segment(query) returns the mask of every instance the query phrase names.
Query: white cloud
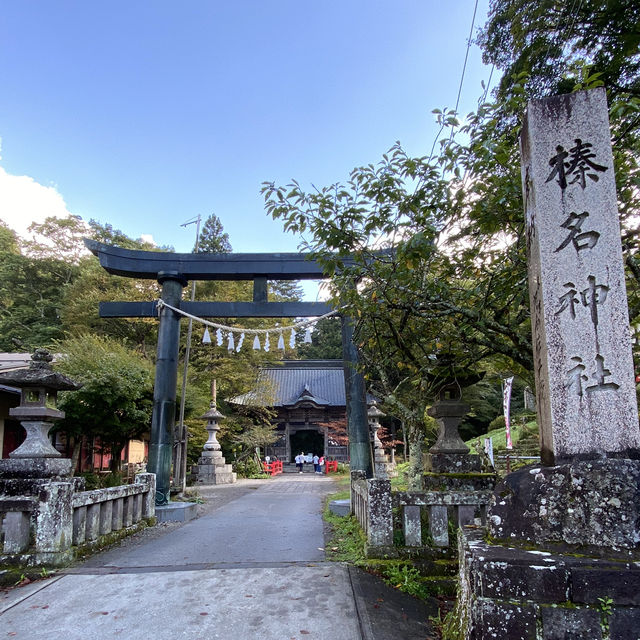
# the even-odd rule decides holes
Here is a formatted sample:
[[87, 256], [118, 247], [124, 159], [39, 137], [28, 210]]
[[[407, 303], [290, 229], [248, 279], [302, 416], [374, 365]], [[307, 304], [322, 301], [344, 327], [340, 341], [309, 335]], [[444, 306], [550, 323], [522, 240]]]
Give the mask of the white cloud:
[[26, 237], [29, 225], [34, 222], [42, 222], [48, 217], [54, 217], [63, 218], [71, 215], [62, 195], [52, 186], [47, 187], [37, 182], [29, 176], [18, 176], [9, 174], [4, 168], [0, 167], [0, 219], [21, 236]]
[[140, 240], [151, 245], [156, 246], [158, 245], [154, 239], [152, 234], [143, 234], [140, 236]]

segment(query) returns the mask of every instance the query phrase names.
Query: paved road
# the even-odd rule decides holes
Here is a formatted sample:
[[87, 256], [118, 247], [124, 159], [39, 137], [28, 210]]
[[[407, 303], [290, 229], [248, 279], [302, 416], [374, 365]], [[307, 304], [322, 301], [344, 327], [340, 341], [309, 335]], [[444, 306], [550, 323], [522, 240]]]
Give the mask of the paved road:
[[[201, 517], [186, 524], [160, 525], [134, 536], [120, 545], [66, 571], [63, 575], [11, 591], [0, 604], [0, 636], [31, 640], [133, 638], [175, 639], [276, 640], [298, 640], [328, 638], [335, 640], [383, 640], [394, 638], [427, 638], [426, 612], [414, 613], [416, 635], [397, 635], [383, 625], [381, 606], [386, 600], [372, 590], [371, 580], [341, 565], [325, 562], [322, 515], [324, 496], [334, 488], [328, 477], [286, 475], [264, 481], [242, 481], [235, 485], [201, 490], [208, 503], [200, 508]], [[408, 620], [402, 601], [383, 615], [388, 624], [396, 616], [400, 622]]]

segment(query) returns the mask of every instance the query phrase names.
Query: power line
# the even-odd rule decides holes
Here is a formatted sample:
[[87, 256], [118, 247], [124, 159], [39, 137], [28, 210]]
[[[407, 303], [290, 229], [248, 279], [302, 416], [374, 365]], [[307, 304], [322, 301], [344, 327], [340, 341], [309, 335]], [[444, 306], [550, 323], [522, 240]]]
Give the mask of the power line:
[[[472, 39], [478, 5], [478, 0], [475, 1], [475, 2], [473, 15], [468, 40], [467, 38], [467, 43], [465, 55], [457, 96], [455, 108], [455, 112], [457, 115], [467, 65]], [[440, 137], [440, 136], [446, 125], [444, 120], [434, 140], [429, 157], [429, 162], [433, 157], [435, 147]], [[450, 138], [451, 141], [453, 134], [453, 126], [452, 128]]]
[[[471, 44], [477, 11], [478, 4], [478, 0], [476, 0], [469, 34], [463, 67], [461, 75], [459, 87], [456, 101], [455, 110], [456, 114], [457, 114], [466, 70], [470, 48]], [[450, 137], [450, 141], [452, 139], [454, 131], [452, 126]]]

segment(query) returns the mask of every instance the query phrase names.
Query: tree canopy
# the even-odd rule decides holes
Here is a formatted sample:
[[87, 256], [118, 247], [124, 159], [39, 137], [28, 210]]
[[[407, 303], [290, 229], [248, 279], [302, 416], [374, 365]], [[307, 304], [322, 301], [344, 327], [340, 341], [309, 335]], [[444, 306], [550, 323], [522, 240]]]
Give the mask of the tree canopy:
[[[398, 142], [377, 163], [355, 168], [343, 182], [308, 190], [294, 180], [283, 186], [268, 181], [262, 185], [267, 213], [282, 221], [286, 230], [305, 235], [304, 249], [312, 251], [332, 277], [334, 299], [356, 322], [356, 335], [366, 372], [391, 412], [423, 429], [424, 406], [432, 401], [438, 384], [445, 378], [463, 379], [470, 370], [490, 381], [515, 372], [526, 383], [533, 384], [532, 357], [518, 138], [527, 99], [607, 83], [611, 109], [611, 118], [626, 263], [629, 270], [630, 307], [632, 318], [638, 315], [639, 269], [636, 221], [640, 194], [638, 174], [640, 107], [638, 99], [638, 5], [628, 0], [578, 3], [579, 10], [571, 12], [572, 4], [553, 0], [493, 0], [488, 21], [479, 37], [486, 60], [505, 72], [493, 96], [464, 118], [449, 110], [435, 110], [436, 119], [447, 133], [436, 155], [410, 158]], [[356, 257], [353, 266], [343, 260], [348, 254]]]
[[99, 437], [103, 445], [110, 449], [112, 469], [119, 469], [121, 453], [128, 440], [139, 437], [149, 429], [153, 399], [153, 381], [151, 364], [117, 340], [88, 334], [65, 340], [56, 346], [63, 355], [56, 367], [76, 381], [84, 384], [80, 390], [61, 394], [60, 407], [65, 413], [65, 417], [56, 427], [77, 440], [82, 436]]

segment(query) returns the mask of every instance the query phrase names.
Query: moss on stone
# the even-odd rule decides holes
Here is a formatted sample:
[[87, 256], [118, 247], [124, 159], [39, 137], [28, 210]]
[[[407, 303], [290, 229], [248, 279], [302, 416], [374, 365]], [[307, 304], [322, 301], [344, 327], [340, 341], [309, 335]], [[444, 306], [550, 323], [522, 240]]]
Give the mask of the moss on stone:
[[73, 548], [75, 559], [83, 559], [97, 552], [105, 549], [119, 541], [150, 526], [154, 526], [157, 521], [156, 516], [144, 519], [132, 526], [100, 536], [97, 540], [80, 545]]

